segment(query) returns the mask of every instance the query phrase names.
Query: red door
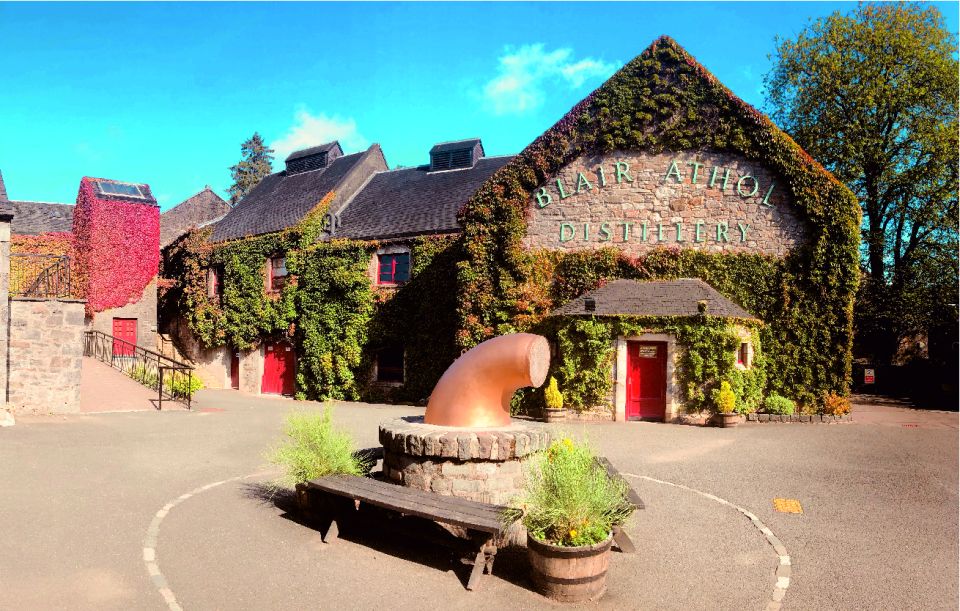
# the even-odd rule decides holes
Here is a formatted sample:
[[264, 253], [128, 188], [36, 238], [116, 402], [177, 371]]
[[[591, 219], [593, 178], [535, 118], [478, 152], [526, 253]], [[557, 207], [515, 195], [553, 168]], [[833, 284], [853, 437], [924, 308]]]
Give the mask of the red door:
[[261, 385], [261, 392], [267, 394], [277, 394], [290, 395], [294, 394], [295, 356], [292, 346], [284, 341], [265, 345], [264, 370]]
[[113, 343], [113, 356], [134, 356], [134, 347], [137, 341], [137, 319], [133, 318], [113, 318], [113, 332], [112, 334], [115, 339]]
[[231, 382], [231, 388], [235, 389], [239, 389], [239, 351], [235, 348], [231, 348], [231, 355], [230, 372]]
[[664, 420], [666, 404], [666, 357], [667, 347], [665, 342], [627, 342], [627, 386], [626, 419], [647, 419]]

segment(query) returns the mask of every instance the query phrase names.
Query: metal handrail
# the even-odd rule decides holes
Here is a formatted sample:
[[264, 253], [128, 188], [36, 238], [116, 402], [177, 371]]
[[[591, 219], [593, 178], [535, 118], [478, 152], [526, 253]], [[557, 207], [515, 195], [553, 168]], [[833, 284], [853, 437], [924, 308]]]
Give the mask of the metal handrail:
[[57, 255], [26, 253], [11, 253], [10, 258], [10, 285], [9, 292], [11, 296], [48, 299], [69, 297], [73, 296], [70, 263], [70, 257], [65, 255]]
[[158, 410], [162, 410], [163, 400], [171, 400], [181, 402], [191, 409], [192, 395], [192, 377], [193, 367], [127, 341], [96, 330], [85, 331], [84, 344], [84, 356], [92, 357], [111, 366], [145, 386], [158, 392]]

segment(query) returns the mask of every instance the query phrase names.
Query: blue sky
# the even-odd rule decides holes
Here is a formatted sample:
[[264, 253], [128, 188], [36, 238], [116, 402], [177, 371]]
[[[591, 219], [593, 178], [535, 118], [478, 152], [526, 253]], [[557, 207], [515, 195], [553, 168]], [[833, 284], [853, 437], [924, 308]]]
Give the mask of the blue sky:
[[[793, 37], [810, 19], [854, 8], [854, 3], [591, 3], [403, 4], [353, 3], [53, 4], [0, 2], [0, 167], [11, 199], [73, 202], [82, 175], [149, 183], [165, 210], [209, 184], [222, 195], [230, 182], [228, 167], [239, 160], [239, 144], [257, 130], [278, 150], [274, 170], [282, 169], [282, 158], [294, 149], [338, 138], [348, 154], [379, 142], [391, 167], [425, 163], [432, 143], [479, 135], [489, 155], [515, 154], [662, 33], [672, 36], [739, 96], [758, 107], [763, 107], [762, 77], [768, 70], [775, 36]], [[958, 32], [957, 2], [938, 3], [950, 31]]]

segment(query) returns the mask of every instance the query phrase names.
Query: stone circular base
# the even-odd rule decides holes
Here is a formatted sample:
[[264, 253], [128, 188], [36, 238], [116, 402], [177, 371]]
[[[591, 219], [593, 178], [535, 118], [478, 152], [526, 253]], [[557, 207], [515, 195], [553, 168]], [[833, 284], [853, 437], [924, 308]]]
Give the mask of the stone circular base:
[[539, 423], [514, 422], [505, 427], [467, 429], [424, 424], [421, 417], [405, 417], [386, 421], [380, 424], [379, 438], [384, 450], [384, 475], [391, 481], [423, 490], [495, 504], [505, 504], [521, 491], [524, 483], [523, 464], [531, 454], [548, 446], [551, 439], [550, 431]]

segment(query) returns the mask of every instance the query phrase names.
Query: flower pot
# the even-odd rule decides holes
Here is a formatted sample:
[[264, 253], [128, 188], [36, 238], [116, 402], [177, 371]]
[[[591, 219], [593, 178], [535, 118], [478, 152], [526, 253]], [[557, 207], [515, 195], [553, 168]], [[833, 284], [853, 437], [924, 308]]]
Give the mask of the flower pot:
[[538, 541], [528, 535], [527, 546], [532, 578], [537, 591], [551, 599], [562, 602], [575, 602], [600, 599], [606, 591], [606, 577], [612, 540], [612, 534], [604, 541], [595, 545], [572, 547], [558, 546]]
[[557, 422], [564, 422], [566, 419], [566, 409], [544, 409], [544, 422], [550, 423]]
[[714, 425], [722, 428], [733, 427], [737, 426], [740, 422], [740, 415], [736, 413], [717, 413], [713, 415], [712, 421]]

